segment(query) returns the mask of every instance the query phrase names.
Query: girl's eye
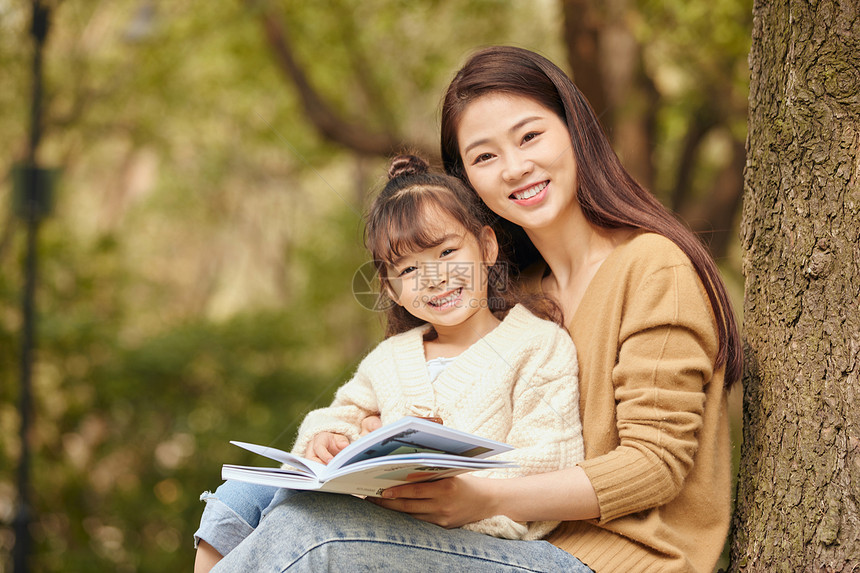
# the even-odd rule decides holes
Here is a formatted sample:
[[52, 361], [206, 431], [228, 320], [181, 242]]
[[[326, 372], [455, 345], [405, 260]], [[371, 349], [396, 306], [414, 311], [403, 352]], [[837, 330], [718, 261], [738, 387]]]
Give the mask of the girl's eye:
[[408, 266], [401, 270], [398, 274], [399, 278], [400, 277], [407, 275], [417, 269], [417, 267], [413, 266]]
[[523, 143], [526, 143], [532, 140], [538, 136], [540, 134], [537, 132], [528, 132], [523, 138]]
[[447, 248], [442, 251], [441, 256], [446, 256], [456, 251], [456, 249], [452, 248]]

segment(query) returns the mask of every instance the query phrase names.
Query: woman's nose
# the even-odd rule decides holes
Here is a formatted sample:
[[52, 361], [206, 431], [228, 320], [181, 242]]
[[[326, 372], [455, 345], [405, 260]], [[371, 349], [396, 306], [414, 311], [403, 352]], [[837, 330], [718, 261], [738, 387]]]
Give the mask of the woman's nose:
[[502, 176], [505, 181], [516, 181], [522, 178], [531, 172], [534, 166], [530, 160], [517, 154], [510, 154], [506, 159]]

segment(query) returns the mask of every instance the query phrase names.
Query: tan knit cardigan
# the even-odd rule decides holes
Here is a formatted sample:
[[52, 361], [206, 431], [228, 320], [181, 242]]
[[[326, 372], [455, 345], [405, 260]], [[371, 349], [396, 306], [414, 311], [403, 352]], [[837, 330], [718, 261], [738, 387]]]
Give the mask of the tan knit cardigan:
[[[702, 285], [688, 258], [669, 240], [656, 234], [638, 233], [616, 248], [603, 263], [587, 290], [575, 315], [567, 319], [580, 363], [580, 406], [587, 459], [581, 463], [596, 491], [601, 513], [600, 520], [563, 523], [546, 539], [574, 555], [597, 572], [712, 572], [723, 548], [729, 525], [731, 498], [731, 462], [723, 368], [714, 370], [717, 342], [715, 320]], [[530, 277], [535, 285], [540, 276]]]
[[[501, 478], [546, 472], [571, 466], [584, 458], [580, 420], [576, 352], [569, 335], [563, 328], [537, 317], [518, 304], [507, 315], [501, 324], [461, 354], [431, 384], [422, 341], [427, 325], [386, 339], [363, 359], [354, 377], [339, 389], [331, 406], [310, 412], [302, 424], [293, 451], [302, 456], [310, 439], [319, 432], [326, 431], [344, 434], [352, 440], [358, 438], [361, 420], [378, 411], [384, 424], [407, 415], [439, 415], [448, 426], [513, 445], [517, 449], [499, 457], [518, 463], [520, 467], [472, 474], [486, 477]], [[539, 522], [519, 523], [503, 516], [496, 516], [464, 527], [482, 533], [513, 539], [538, 539], [550, 532], [559, 522]]]

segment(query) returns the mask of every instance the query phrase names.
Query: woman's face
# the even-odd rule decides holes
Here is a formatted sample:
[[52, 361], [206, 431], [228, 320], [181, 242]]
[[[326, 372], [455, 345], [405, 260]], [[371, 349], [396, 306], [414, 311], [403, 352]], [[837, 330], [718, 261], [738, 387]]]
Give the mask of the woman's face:
[[484, 202], [498, 215], [529, 230], [535, 230], [551, 226], [570, 209], [576, 207], [576, 164], [566, 124], [553, 111], [526, 97], [504, 94], [491, 94], [479, 97], [468, 105], [461, 117], [457, 133], [461, 157], [470, 183]]

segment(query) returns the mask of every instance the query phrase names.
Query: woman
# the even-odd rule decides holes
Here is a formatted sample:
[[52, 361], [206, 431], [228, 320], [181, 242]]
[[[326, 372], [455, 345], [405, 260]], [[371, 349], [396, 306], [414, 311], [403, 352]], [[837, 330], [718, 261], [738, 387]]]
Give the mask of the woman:
[[[342, 496], [297, 495], [273, 510], [249, 539], [222, 562], [220, 571], [272, 568], [280, 570], [402, 570], [438, 564], [438, 570], [538, 571], [712, 571], [722, 549], [729, 523], [731, 466], [725, 389], [741, 375], [741, 349], [731, 305], [714, 263], [696, 238], [625, 172], [583, 96], [559, 68], [541, 56], [520, 48], [494, 47], [477, 52], [456, 75], [446, 94], [442, 119], [442, 152], [446, 170], [464, 181], [503, 219], [523, 270], [521, 279], [559, 301], [580, 358], [580, 402], [587, 459], [571, 468], [544, 474], [501, 480], [460, 477], [391, 489], [374, 505]], [[430, 524], [451, 528], [492, 515], [505, 515], [515, 520], [556, 520], [565, 522], [543, 542], [500, 541], [455, 529], [446, 532]], [[310, 528], [322, 511], [332, 516], [324, 530]]]

